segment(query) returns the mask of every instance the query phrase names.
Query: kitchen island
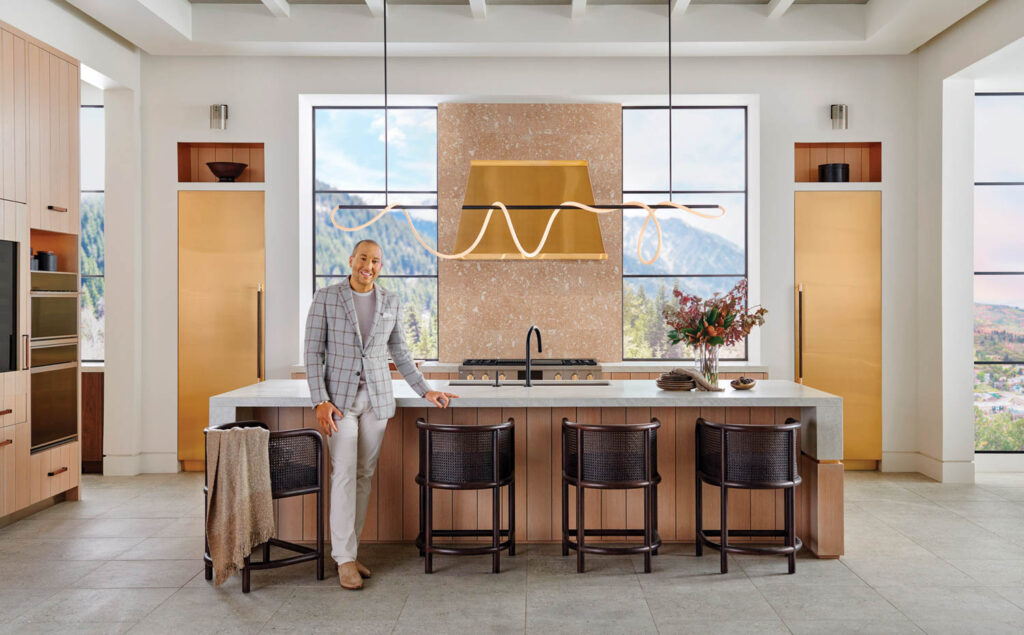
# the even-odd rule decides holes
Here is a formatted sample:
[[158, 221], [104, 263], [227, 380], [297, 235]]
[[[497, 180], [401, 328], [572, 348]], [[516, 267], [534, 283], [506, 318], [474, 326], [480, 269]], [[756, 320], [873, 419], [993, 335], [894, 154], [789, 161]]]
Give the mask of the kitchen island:
[[[561, 538], [561, 476], [560, 425], [563, 418], [590, 423], [617, 424], [644, 422], [657, 418], [662, 424], [658, 437], [658, 467], [663, 480], [658, 489], [659, 531], [664, 542], [694, 541], [694, 427], [697, 417], [728, 423], [783, 423], [789, 416], [801, 421], [799, 470], [804, 482], [797, 488], [797, 534], [818, 557], [837, 557], [843, 553], [842, 398], [785, 380], [762, 380], [750, 391], [736, 391], [723, 382], [724, 392], [671, 392], [659, 390], [652, 380], [613, 380], [602, 386], [450, 386], [447, 380], [428, 380], [433, 389], [462, 395], [445, 410], [434, 408], [400, 380], [393, 381], [397, 410], [388, 424], [381, 451], [362, 540], [369, 542], [412, 542], [418, 530], [418, 489], [414, 481], [418, 466], [418, 438], [415, 422], [420, 416], [432, 422], [477, 425], [515, 419], [517, 541], [524, 542], [559, 542]], [[305, 380], [269, 380], [210, 398], [210, 423], [254, 419], [265, 422], [273, 431], [317, 426]], [[642, 528], [643, 501], [641, 491], [587, 491], [587, 528]], [[434, 526], [439, 529], [490, 528], [491, 494], [465, 491], [434, 493]], [[782, 491], [734, 489], [729, 496], [730, 529], [770, 529], [782, 527]], [[275, 501], [278, 536], [286, 540], [315, 539], [315, 498], [308, 496]], [[719, 527], [718, 491], [704, 484], [704, 527]]]

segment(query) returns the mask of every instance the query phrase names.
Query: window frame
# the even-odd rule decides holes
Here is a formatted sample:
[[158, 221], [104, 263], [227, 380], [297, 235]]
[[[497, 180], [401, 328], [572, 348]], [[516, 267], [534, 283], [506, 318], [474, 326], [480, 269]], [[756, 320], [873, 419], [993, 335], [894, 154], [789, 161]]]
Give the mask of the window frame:
[[[321, 194], [363, 194], [384, 196], [384, 205], [346, 206], [353, 209], [380, 210], [387, 206], [390, 195], [412, 194], [421, 195], [433, 195], [438, 204], [438, 193], [435, 171], [435, 190], [390, 190], [388, 186], [388, 148], [385, 142], [384, 153], [385, 166], [383, 190], [316, 190], [317, 177], [316, 168], [317, 145], [316, 140], [316, 115], [318, 110], [384, 110], [386, 118], [388, 112], [402, 110], [433, 110], [436, 119], [438, 107], [436, 103], [432, 105], [387, 105], [341, 105], [312, 104], [310, 110], [311, 176], [311, 198], [310, 202], [311, 218], [311, 276], [310, 299], [316, 291], [318, 278], [342, 278], [346, 276], [317, 274], [317, 221], [316, 212], [317, 196]], [[415, 279], [434, 278], [435, 298], [438, 298], [437, 316], [438, 328], [438, 355], [440, 348], [440, 317], [438, 289], [438, 273], [436, 269], [434, 274], [380, 274], [377, 279]], [[408, 209], [429, 209], [435, 211], [435, 223], [439, 212], [439, 204], [433, 206], [413, 205], [402, 206]], [[424, 361], [437, 361], [439, 357], [427, 357]]]
[[[975, 193], [978, 187], [1024, 187], [1024, 181], [980, 181], [974, 180]], [[1004, 361], [979, 360], [975, 359], [971, 361], [973, 370], [980, 366], [1024, 366], [1024, 360]], [[983, 271], [973, 270], [972, 283], [979, 276], [1020, 276], [1024, 279], [1024, 270], [1018, 271]], [[979, 97], [1017, 97], [1024, 98], [1024, 92], [975, 92], [975, 100]], [[979, 454], [1024, 454], [1024, 448], [1017, 450], [978, 450], [975, 444], [974, 453]], [[972, 319], [972, 342], [974, 337], [974, 327]], [[975, 300], [972, 292], [972, 305], [977, 305]], [[978, 354], [975, 350], [974, 358]], [[1024, 210], [1020, 210], [1023, 215]], [[972, 248], [977, 246], [972, 244]]]
[[[623, 183], [620, 188], [623, 202], [633, 195], [656, 194], [668, 194], [670, 202], [674, 195], [709, 194], [742, 194], [744, 199], [744, 270], [742, 274], [626, 274], [624, 264], [625, 252], [623, 251], [620, 300], [623, 321], [620, 325], [621, 341], [621, 357], [623, 361], [658, 362], [683, 361], [694, 361], [694, 357], [630, 358], [625, 357], [625, 284], [627, 278], [655, 278], [668, 279], [691, 278], [742, 278], [747, 280], [748, 286], [746, 301], [749, 307], [751, 294], [750, 249], [750, 209], [751, 187], [750, 152], [751, 121], [749, 104], [740, 103], [736, 104], [673, 104], [670, 110], [742, 110], [744, 117], [744, 190], [676, 190], [672, 188], [672, 175], [670, 166], [668, 177], [669, 190], [626, 190]], [[721, 362], [751, 362], [750, 335], [744, 339], [743, 357], [720, 357]], [[622, 108], [623, 128], [626, 110], [669, 110], [669, 106], [629, 105], [624, 104]], [[624, 214], [620, 216], [621, 230], [624, 236]], [[625, 137], [623, 133], [622, 142], [624, 155]], [[668, 141], [671, 148], [672, 139]]]
[[[87, 279], [100, 278], [105, 280], [105, 268], [104, 265], [104, 273], [98, 274], [87, 274], [83, 273], [81, 264], [82, 250], [81, 242], [83, 233], [81, 226], [82, 219], [80, 213], [79, 224], [79, 260], [78, 264], [79, 270], [79, 285], [80, 291], [84, 286], [83, 282]], [[79, 206], [81, 209], [81, 198], [83, 194], [99, 194], [103, 195], [104, 210], [104, 241], [105, 239], [105, 189], [100, 190], [90, 189], [79, 189]], [[83, 349], [81, 341], [79, 341], [80, 359], [80, 363], [97, 363], [101, 364], [105, 363], [105, 318], [104, 321], [104, 335], [103, 348], [104, 354], [102, 359], [87, 359], [80, 354]], [[82, 109], [104, 109], [104, 104], [79, 104], [80, 115]], [[79, 317], [79, 328], [81, 336], [81, 314]], [[104, 291], [103, 295], [105, 299], [105, 281], [104, 282]], [[79, 303], [81, 306], [81, 299]]]

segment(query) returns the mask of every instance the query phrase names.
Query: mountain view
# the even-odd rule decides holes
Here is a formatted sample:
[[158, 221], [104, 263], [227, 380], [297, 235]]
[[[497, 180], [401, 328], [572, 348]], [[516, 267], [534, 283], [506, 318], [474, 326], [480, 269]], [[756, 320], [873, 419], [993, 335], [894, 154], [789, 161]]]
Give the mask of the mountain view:
[[[984, 451], [1024, 451], [1024, 364], [986, 364], [975, 366], [974, 400], [976, 449]], [[975, 359], [979, 361], [1024, 361], [1024, 309], [1012, 306], [975, 303]]]
[[81, 359], [86, 360], [104, 360], [104, 349], [105, 312], [104, 303], [104, 278], [91, 276], [102, 276], [105, 270], [104, 255], [104, 195], [100, 193], [82, 193], [80, 202], [81, 222], [80, 270], [82, 277], [82, 286], [80, 299], [82, 313], [81, 336]]

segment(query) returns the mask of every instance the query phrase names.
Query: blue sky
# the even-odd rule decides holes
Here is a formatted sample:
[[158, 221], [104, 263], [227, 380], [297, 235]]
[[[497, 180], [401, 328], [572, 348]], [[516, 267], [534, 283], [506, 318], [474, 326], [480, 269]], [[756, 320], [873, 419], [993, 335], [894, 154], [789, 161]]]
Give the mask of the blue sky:
[[[978, 96], [975, 101], [975, 182], [1024, 182], [1024, 127], [1020, 123], [1024, 118], [1024, 96]], [[976, 186], [975, 191], [975, 223], [974, 250], [976, 271], [1024, 271], [1024, 185], [1008, 186]], [[1024, 276], [1004, 276], [975, 276], [975, 301], [979, 303], [1007, 305], [1024, 308]]]

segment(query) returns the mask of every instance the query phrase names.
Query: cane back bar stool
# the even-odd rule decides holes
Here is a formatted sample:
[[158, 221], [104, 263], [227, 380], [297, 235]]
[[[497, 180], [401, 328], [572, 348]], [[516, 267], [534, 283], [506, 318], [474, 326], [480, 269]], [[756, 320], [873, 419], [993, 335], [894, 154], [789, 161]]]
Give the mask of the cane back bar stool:
[[[722, 573], [728, 573], [727, 554], [787, 555], [790, 575], [795, 572], [795, 556], [803, 544], [795, 534], [794, 491], [801, 480], [797, 466], [797, 432], [801, 424], [790, 417], [783, 425], [736, 425], [714, 423], [699, 417], [695, 428], [696, 502], [696, 554], [701, 557], [704, 544], [720, 552]], [[784, 530], [728, 530], [728, 492], [729, 488], [750, 489], [783, 489], [785, 505]], [[702, 482], [720, 487], [721, 530], [705, 530], [702, 526]], [[759, 547], [729, 543], [729, 537], [784, 537], [784, 544]], [[715, 543], [708, 537], [719, 537], [721, 542]]]
[[[272, 498], [278, 499], [309, 494], [316, 494], [316, 548], [272, 538], [262, 545], [262, 561], [252, 563], [249, 556], [245, 558], [242, 573], [242, 592], [248, 594], [250, 590], [250, 575], [252, 570], [276, 568], [313, 560], [317, 562], [317, 580], [324, 580], [324, 466], [324, 447], [323, 438], [319, 431], [312, 429], [296, 429], [284, 431], [270, 432], [268, 448], [271, 480]], [[264, 423], [257, 421], [242, 421], [211, 426], [204, 430], [204, 437], [209, 430], [224, 430], [243, 427], [257, 427], [269, 429]], [[213, 575], [212, 562], [209, 552], [209, 544], [205, 537], [205, 508], [204, 504], [204, 546], [205, 580], [211, 580]], [[271, 560], [270, 549], [272, 545], [297, 553], [297, 555]], [[207, 474], [204, 478], [204, 498], [209, 496]]]
[[[592, 425], [573, 422], [562, 418], [562, 555], [567, 556], [569, 548], [577, 552], [577, 572], [584, 573], [584, 553], [620, 555], [644, 553], [644, 572], [651, 572], [651, 556], [656, 554], [661, 542], [657, 529], [657, 485], [661, 480], [657, 467], [657, 430], [661, 424], [656, 418], [648, 423], [620, 425]], [[623, 489], [642, 488], [644, 492], [644, 529], [586, 529], [584, 525], [585, 488], [606, 489]], [[643, 544], [613, 547], [585, 543], [588, 536], [609, 537], [643, 536]], [[576, 487], [576, 529], [569, 529], [568, 490], [570, 486]]]
[[[415, 479], [420, 488], [420, 531], [416, 541], [421, 556], [425, 556], [425, 573], [433, 573], [433, 554], [456, 555], [471, 555], [492, 554], [492, 572], [500, 573], [500, 552], [507, 549], [510, 556], [515, 556], [515, 542], [514, 421], [511, 417], [504, 423], [480, 426], [464, 425], [432, 424], [420, 418], [416, 423], [419, 433], [419, 471]], [[457, 490], [492, 489], [492, 530], [449, 529], [443, 530], [433, 528], [433, 493], [435, 489]], [[470, 546], [440, 546], [434, 543], [435, 537], [488, 537], [492, 538], [490, 545]], [[501, 529], [500, 487], [508, 485], [508, 529]]]

